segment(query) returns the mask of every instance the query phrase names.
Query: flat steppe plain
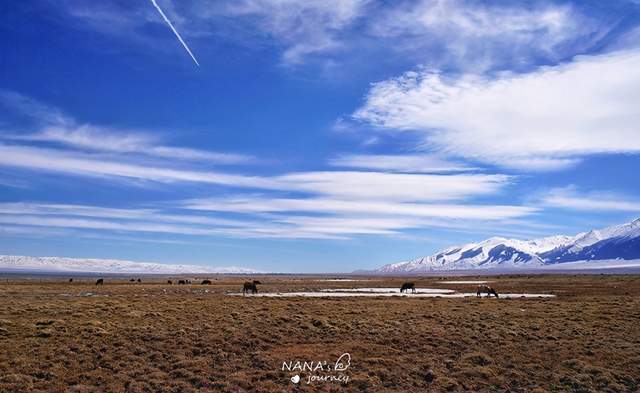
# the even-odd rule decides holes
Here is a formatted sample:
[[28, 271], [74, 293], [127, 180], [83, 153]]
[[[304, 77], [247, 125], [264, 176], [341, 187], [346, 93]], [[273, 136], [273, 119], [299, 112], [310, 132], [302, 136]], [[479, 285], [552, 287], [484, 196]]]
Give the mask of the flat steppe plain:
[[[75, 277], [71, 284], [66, 277], [0, 277], [0, 392], [183, 392], [360, 391], [583, 392], [637, 392], [640, 388], [640, 275], [533, 275], [488, 277], [426, 277], [396, 278], [370, 277], [368, 281], [320, 281], [333, 277], [289, 276], [226, 276], [192, 277], [193, 285], [170, 285], [165, 277], [142, 277], [142, 283], [130, 283], [127, 277], [105, 277], [105, 286], [94, 286], [95, 278]], [[444, 284], [444, 280], [488, 280], [499, 292], [556, 294], [555, 298], [502, 299], [381, 297], [309, 298], [229, 296], [224, 293], [241, 291], [243, 281], [255, 278], [261, 280], [260, 292], [308, 291], [332, 288], [399, 287], [406, 279], [423, 288], [446, 288], [464, 292], [475, 291], [476, 284]], [[306, 383], [310, 375], [324, 375], [320, 372], [282, 370], [283, 362], [327, 361], [330, 365], [344, 353], [351, 355], [347, 384], [335, 381]], [[199, 285], [203, 278], [211, 279], [213, 285]], [[297, 385], [289, 380], [297, 373], [301, 378]]]

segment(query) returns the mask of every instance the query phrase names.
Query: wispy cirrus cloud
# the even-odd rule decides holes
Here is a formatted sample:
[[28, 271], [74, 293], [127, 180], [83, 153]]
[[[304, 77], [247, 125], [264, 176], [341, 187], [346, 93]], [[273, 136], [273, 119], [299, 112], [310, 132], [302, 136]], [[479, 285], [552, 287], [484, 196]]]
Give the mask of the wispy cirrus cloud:
[[[311, 0], [302, 2], [293, 0], [240, 0], [226, 3], [218, 12], [235, 17], [240, 21], [251, 22], [267, 34], [285, 44], [286, 48], [283, 53], [283, 62], [290, 64], [300, 63], [306, 56], [330, 53], [345, 47], [341, 32], [346, 29], [358, 18], [363, 15], [366, 6], [369, 0]], [[207, 8], [204, 4], [198, 8]]]
[[26, 119], [30, 122], [40, 124], [44, 124], [67, 125], [75, 123], [74, 119], [69, 116], [58, 108], [43, 103], [33, 98], [15, 91], [0, 88], [0, 109], [4, 108], [4, 114], [13, 114]]
[[219, 164], [244, 164], [257, 162], [253, 156], [240, 154], [215, 152], [183, 147], [169, 146], [163, 144], [162, 132], [158, 133], [141, 130], [133, 130], [125, 128], [108, 127], [79, 122], [70, 115], [59, 109], [45, 104], [32, 98], [16, 92], [0, 89], [0, 107], [4, 107], [8, 111], [28, 119], [26, 129], [24, 125], [16, 127], [20, 132], [5, 130], [0, 133], [0, 140], [15, 142], [42, 142], [53, 143], [80, 149], [110, 153], [123, 154], [137, 153], [144, 156], [192, 161], [202, 161]]
[[[516, 181], [516, 177], [495, 173], [469, 172], [467, 167], [435, 156], [387, 156], [345, 155], [332, 162], [350, 170], [298, 171], [260, 175], [203, 170], [197, 161], [203, 159], [222, 161], [223, 157], [212, 157], [212, 152], [162, 145], [150, 134], [78, 123], [71, 117], [59, 111], [52, 117], [32, 99], [27, 106], [18, 94], [13, 96], [14, 107], [32, 115], [36, 132], [2, 134], [0, 146], [0, 166], [32, 172], [98, 178], [106, 182], [118, 182], [124, 179], [158, 183], [179, 189], [191, 184], [214, 187], [220, 192], [244, 196], [238, 199], [187, 201], [153, 207], [118, 208], [72, 204], [16, 203], [0, 204], [0, 223], [7, 227], [47, 227], [104, 232], [153, 233], [187, 236], [219, 237], [341, 239], [364, 235], [402, 235], [406, 231], [414, 229], [459, 227], [455, 220], [470, 220], [477, 223], [495, 222], [531, 216], [537, 209], [514, 205], [477, 204], [469, 201], [499, 193]], [[258, 192], [265, 195], [259, 198], [251, 196]], [[160, 160], [164, 156], [178, 160]]]
[[143, 162], [116, 160], [75, 152], [33, 147], [4, 145], [0, 144], [0, 166], [10, 167], [83, 176], [100, 177], [125, 178], [161, 182], [185, 182], [211, 184], [233, 187], [302, 192], [352, 199], [415, 201], [436, 200], [453, 200], [495, 193], [510, 183], [512, 177], [498, 174], [468, 174], [446, 175], [343, 171], [309, 172], [296, 172], [273, 176], [255, 176], [196, 170], [163, 166], [151, 166]]
[[190, 148], [161, 145], [161, 137], [139, 131], [130, 131], [97, 126], [89, 124], [61, 126], [46, 126], [37, 132], [25, 135], [5, 135], [3, 138], [16, 141], [52, 142], [72, 147], [97, 151], [117, 153], [121, 154], [134, 153], [154, 157], [194, 161], [204, 161], [219, 164], [243, 164], [256, 162], [255, 157], [240, 154], [213, 152]]
[[584, 191], [574, 186], [559, 188], [555, 188], [541, 194], [538, 199], [537, 203], [545, 207], [594, 212], [601, 212], [605, 211], [612, 212], [640, 212], [640, 199], [635, 197], [614, 192], [598, 190], [594, 191]]
[[534, 207], [522, 206], [463, 204], [416, 203], [392, 201], [360, 200], [348, 200], [321, 198], [279, 198], [264, 196], [238, 196], [240, 197], [197, 199], [184, 201], [181, 205], [183, 208], [204, 211], [232, 211], [238, 213], [256, 214], [261, 213], [298, 213], [302, 212], [318, 214], [334, 214], [356, 216], [388, 216], [411, 217], [425, 217], [441, 219], [501, 220], [525, 216], [535, 213], [538, 209]]
[[[492, 69], [524, 68], [541, 59], [553, 64], [559, 59], [579, 53], [600, 40], [608, 32], [609, 28], [587, 16], [577, 7], [567, 4], [556, 4], [549, 2], [526, 5], [514, 3], [472, 2], [457, 0], [420, 0], [407, 2], [398, 2], [395, 6], [382, 8], [374, 23], [370, 23], [369, 30], [373, 36], [389, 39], [398, 44], [393, 48], [407, 53], [418, 61], [427, 64], [431, 68], [445, 68], [479, 74]], [[429, 53], [433, 55], [420, 57], [414, 53]]]
[[424, 135], [424, 147], [441, 153], [508, 167], [530, 170], [549, 170], [566, 168], [579, 162], [583, 156], [600, 153], [640, 153], [640, 140], [637, 136], [637, 125], [640, 121], [640, 111], [636, 104], [640, 98], [640, 50], [628, 50], [605, 55], [579, 57], [569, 63], [552, 67], [543, 67], [534, 72], [526, 74], [507, 74], [494, 78], [480, 77], [472, 75], [456, 78], [426, 71], [408, 72], [399, 77], [375, 84], [367, 96], [365, 104], [354, 115], [355, 119], [389, 129], [419, 131]]
[[[422, 0], [380, 3], [367, 0], [311, 0], [302, 2], [291, 0], [244, 0], [222, 1], [190, 0], [181, 2], [161, 1], [166, 19], [173, 21], [174, 31], [180, 30], [185, 37], [210, 42], [212, 38], [252, 48], [260, 48], [266, 45], [278, 49], [284, 64], [297, 65], [314, 60], [348, 61], [356, 51], [376, 53], [400, 53], [413, 63], [428, 63], [432, 66], [479, 72], [493, 68], [502, 69], [512, 66], [525, 68], [543, 57], [549, 63], [580, 53], [599, 44], [623, 16], [610, 15], [607, 21], [592, 18], [579, 6], [546, 2], [532, 5], [483, 3], [462, 1]], [[162, 21], [138, 5], [91, 4], [74, 0], [65, 0], [66, 13], [87, 28], [104, 33], [143, 42], [147, 45], [160, 38], [148, 36], [141, 27]]]
[[[0, 203], [0, 223], [4, 228], [27, 232], [28, 227], [56, 229], [86, 230], [89, 238], [103, 232], [129, 233], [133, 236], [140, 234], [164, 234], [181, 236], [244, 238], [335, 239], [346, 239], [361, 235], [401, 235], [408, 229], [439, 228], [458, 230], [467, 228], [470, 221], [478, 224], [507, 223], [514, 218], [528, 216], [536, 211], [532, 208], [513, 206], [482, 206], [381, 203], [359, 203], [344, 201], [292, 199], [287, 200], [252, 197], [252, 200], [221, 200], [187, 201], [171, 204], [171, 211], [167, 210], [167, 206], [119, 208], [84, 205], [42, 203]], [[235, 218], [223, 217], [231, 213], [236, 214]], [[462, 226], [458, 219], [464, 219], [467, 225]]]
[[161, 182], [189, 182], [215, 184], [242, 187], [253, 187], [271, 189], [277, 188], [277, 184], [269, 179], [251, 176], [237, 175], [208, 171], [210, 172], [174, 168], [166, 166], [153, 166], [140, 160], [130, 158], [126, 161], [117, 158], [106, 156], [101, 157], [97, 155], [71, 151], [25, 146], [4, 145], [0, 144], [0, 166], [29, 169], [44, 172], [50, 172], [81, 176], [134, 179]]
[[439, 156], [430, 154], [389, 155], [369, 154], [345, 154], [336, 157], [330, 160], [329, 164], [336, 167], [341, 167], [365, 169], [393, 172], [416, 173], [434, 173], [465, 172], [477, 169]]

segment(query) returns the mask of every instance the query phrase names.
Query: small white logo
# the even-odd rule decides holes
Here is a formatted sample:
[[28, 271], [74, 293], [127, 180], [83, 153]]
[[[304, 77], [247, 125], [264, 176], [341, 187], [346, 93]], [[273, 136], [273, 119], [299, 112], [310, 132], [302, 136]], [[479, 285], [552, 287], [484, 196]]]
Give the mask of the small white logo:
[[349, 353], [344, 353], [336, 362], [334, 366], [334, 371], [345, 371], [349, 368], [350, 364], [351, 358]]
[[281, 370], [284, 371], [302, 373], [303, 377], [299, 374], [289, 377], [292, 383], [297, 384], [302, 381], [306, 384], [328, 382], [347, 384], [350, 376], [346, 373], [350, 367], [351, 363], [351, 357], [349, 353], [343, 353], [335, 363], [317, 360], [305, 361], [296, 360], [290, 361], [283, 361]]

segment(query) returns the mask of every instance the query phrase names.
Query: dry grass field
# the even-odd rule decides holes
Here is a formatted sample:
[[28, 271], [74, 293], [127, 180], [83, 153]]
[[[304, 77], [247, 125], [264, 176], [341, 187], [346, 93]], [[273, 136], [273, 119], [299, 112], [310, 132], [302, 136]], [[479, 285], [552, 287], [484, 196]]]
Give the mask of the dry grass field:
[[[129, 283], [127, 279], [105, 277], [105, 286], [93, 286], [95, 278], [77, 279], [71, 284], [64, 278], [1, 278], [0, 283], [0, 392], [188, 392], [357, 391], [586, 392], [637, 392], [640, 388], [640, 276], [511, 276], [476, 278], [490, 280], [499, 292], [555, 293], [555, 298], [529, 299], [357, 297], [341, 298], [278, 298], [227, 296], [224, 292], [240, 290], [246, 277], [211, 276], [212, 285], [197, 285], [203, 277], [194, 278], [194, 285], [167, 285], [167, 277], [143, 277], [143, 283]], [[326, 288], [399, 287], [403, 279], [374, 278], [349, 282], [319, 281], [317, 277], [261, 276], [261, 292], [316, 290]], [[283, 362], [335, 361], [343, 352], [351, 355], [347, 383], [332, 381], [307, 383], [308, 376], [332, 373], [282, 370]], [[474, 291], [475, 285], [446, 285], [437, 277], [413, 278], [418, 287]], [[297, 385], [289, 380], [295, 373], [302, 378]]]

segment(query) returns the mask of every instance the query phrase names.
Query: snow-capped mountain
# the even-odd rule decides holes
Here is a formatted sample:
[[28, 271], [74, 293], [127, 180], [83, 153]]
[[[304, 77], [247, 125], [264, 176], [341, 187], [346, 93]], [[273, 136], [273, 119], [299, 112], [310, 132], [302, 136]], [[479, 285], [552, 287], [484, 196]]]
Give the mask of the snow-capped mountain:
[[125, 273], [148, 274], [176, 274], [199, 273], [235, 273], [240, 274], [255, 273], [255, 270], [235, 267], [225, 267], [215, 268], [193, 265], [171, 265], [155, 263], [126, 261], [127, 260], [70, 258], [58, 257], [42, 257], [22, 256], [0, 255], [0, 271], [23, 271], [56, 272], [95, 273]]
[[640, 218], [629, 223], [613, 226], [600, 230], [594, 230], [573, 236], [554, 236], [531, 240], [522, 240], [493, 237], [483, 241], [448, 248], [433, 255], [409, 261], [386, 265], [376, 270], [377, 273], [407, 273], [437, 270], [464, 270], [482, 268], [535, 268], [568, 263], [583, 261], [598, 261], [622, 259], [627, 260], [640, 260]]

